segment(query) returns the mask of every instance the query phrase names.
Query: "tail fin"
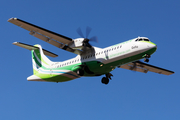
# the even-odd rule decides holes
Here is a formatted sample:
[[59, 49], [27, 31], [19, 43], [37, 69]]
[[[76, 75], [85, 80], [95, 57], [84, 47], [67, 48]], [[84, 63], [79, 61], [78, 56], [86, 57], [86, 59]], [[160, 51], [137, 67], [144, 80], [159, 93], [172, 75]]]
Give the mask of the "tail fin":
[[55, 54], [44, 49], [42, 49], [41, 45], [34, 45], [34, 46], [23, 43], [18, 42], [14, 42], [13, 44], [26, 49], [31, 50], [32, 55], [33, 71], [34, 74], [38, 73], [38, 68], [40, 68], [44, 69], [49, 68], [49, 65], [53, 62], [51, 61], [44, 55], [47, 55], [52, 57], [56, 57], [59, 56]]
[[38, 49], [32, 50], [31, 52], [32, 56], [33, 70], [33, 72], [34, 76], [37, 72], [38, 74], [38, 69], [40, 68], [44, 69], [49, 68], [50, 64], [51, 66], [52, 61], [49, 60], [44, 54], [42, 50], [42, 47], [40, 45], [36, 45], [34, 46], [40, 48]]

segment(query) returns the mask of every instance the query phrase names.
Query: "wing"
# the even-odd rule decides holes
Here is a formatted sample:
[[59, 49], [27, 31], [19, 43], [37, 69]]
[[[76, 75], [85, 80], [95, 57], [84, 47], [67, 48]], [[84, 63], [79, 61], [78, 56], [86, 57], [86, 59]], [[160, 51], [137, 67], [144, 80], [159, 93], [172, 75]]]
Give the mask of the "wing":
[[168, 70], [158, 67], [151, 65], [138, 61], [130, 63], [120, 66], [119, 67], [119, 68], [123, 68], [126, 69], [140, 72], [147, 73], [148, 71], [157, 73], [167, 75], [175, 74], [173, 73], [175, 72]]
[[[26, 49], [31, 50], [39, 49], [39, 48], [34, 46], [23, 43], [18, 42], [14, 42], [13, 44]], [[51, 52], [44, 49], [42, 49], [45, 55], [52, 57], [57, 57], [59, 56]]]
[[67, 37], [54, 32], [48, 30], [32, 24], [17, 18], [11, 18], [7, 21], [14, 24], [31, 32], [29, 34], [42, 40], [49, 43], [49, 44], [53, 44], [52, 45], [67, 51], [72, 52], [76, 54], [81, 54], [81, 51], [77, 49], [76, 50], [69, 47], [68, 44], [72, 43], [73, 41], [73, 39]]

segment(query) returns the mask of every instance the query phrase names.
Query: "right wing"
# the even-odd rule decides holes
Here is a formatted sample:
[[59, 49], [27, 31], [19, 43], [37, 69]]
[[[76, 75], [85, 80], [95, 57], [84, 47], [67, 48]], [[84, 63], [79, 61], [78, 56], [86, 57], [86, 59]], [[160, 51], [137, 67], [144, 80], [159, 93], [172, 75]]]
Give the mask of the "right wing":
[[129, 63], [119, 66], [119, 68], [122, 68], [130, 70], [135, 71], [146, 73], [148, 72], [148, 71], [157, 73], [161, 74], [168, 75], [174, 74], [174, 72], [169, 70], [158, 67], [148, 64], [138, 61]]
[[29, 31], [30, 31], [30, 35], [34, 35], [33, 36], [38, 38], [44, 41], [50, 43], [48, 44], [52, 44], [52, 45], [67, 51], [77, 54], [81, 54], [82, 52], [81, 50], [75, 49], [70, 48], [68, 45], [69, 44], [73, 42], [73, 39], [67, 37], [54, 32], [48, 30], [32, 24], [17, 18], [11, 18], [7, 21], [10, 22], [16, 25]]

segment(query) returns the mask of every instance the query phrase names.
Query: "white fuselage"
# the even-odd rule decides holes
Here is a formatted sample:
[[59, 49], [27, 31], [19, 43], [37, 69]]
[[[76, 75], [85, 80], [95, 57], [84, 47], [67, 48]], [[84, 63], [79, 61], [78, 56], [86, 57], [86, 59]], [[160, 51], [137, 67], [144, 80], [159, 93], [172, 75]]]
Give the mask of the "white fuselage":
[[91, 61], [98, 61], [104, 63], [102, 64], [106, 64], [119, 60], [129, 57], [139, 54], [156, 47], [156, 45], [152, 43], [146, 42], [140, 42], [134, 41], [138, 38], [133, 39], [122, 43], [121, 43], [108, 47], [107, 47], [103, 49], [95, 47], [94, 48], [95, 51], [93, 52], [91, 52], [85, 55], [79, 55], [74, 58], [67, 60], [63, 62], [53, 62], [52, 66], [50, 67], [54, 68], [57, 68], [66, 66], [79, 63]]

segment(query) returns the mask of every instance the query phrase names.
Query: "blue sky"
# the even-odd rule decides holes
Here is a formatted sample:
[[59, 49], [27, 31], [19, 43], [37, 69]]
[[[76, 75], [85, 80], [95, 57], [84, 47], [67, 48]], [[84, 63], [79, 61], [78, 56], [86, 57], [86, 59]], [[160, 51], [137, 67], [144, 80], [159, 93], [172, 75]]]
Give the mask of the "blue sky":
[[[180, 27], [180, 1], [176, 0], [153, 0], [149, 1], [139, 0], [134, 1], [132, 0], [121, 1], [117, 0], [76, 0], [33, 0], [29, 1], [19, 0], [3, 0], [0, 5], [1, 43], [1, 57], [0, 104], [0, 119], [13, 120], [30, 120], [34, 119], [51, 120], [73, 120], [107, 120], [111, 119], [116, 120], [165, 120], [180, 120], [180, 100], [179, 61]], [[86, 26], [90, 26], [92, 30], [90, 37], [96, 35], [98, 38], [98, 43], [92, 43], [92, 45], [103, 48], [115, 44], [140, 36], [148, 37], [152, 42], [156, 43], [158, 47], [157, 52], [152, 55], [149, 64], [155, 65], [164, 68], [175, 71], [174, 75], [168, 76], [152, 73], [145, 74], [116, 68], [112, 73], [114, 76], [112, 81], [107, 85], [101, 83], [102, 76], [89, 78], [85, 77], [71, 81], [62, 83], [36, 82], [29, 82], [25, 79], [32, 74], [31, 52], [11, 44], [16, 41], [31, 44], [41, 44], [43, 48], [47, 49], [59, 55], [59, 58], [49, 58], [53, 61], [62, 61], [76, 56], [75, 55], [59, 49], [40, 40], [30, 35], [29, 32], [6, 21], [12, 17], [16, 17], [71, 38], [76, 38], [81, 37], [75, 32], [79, 26], [85, 32]]]

